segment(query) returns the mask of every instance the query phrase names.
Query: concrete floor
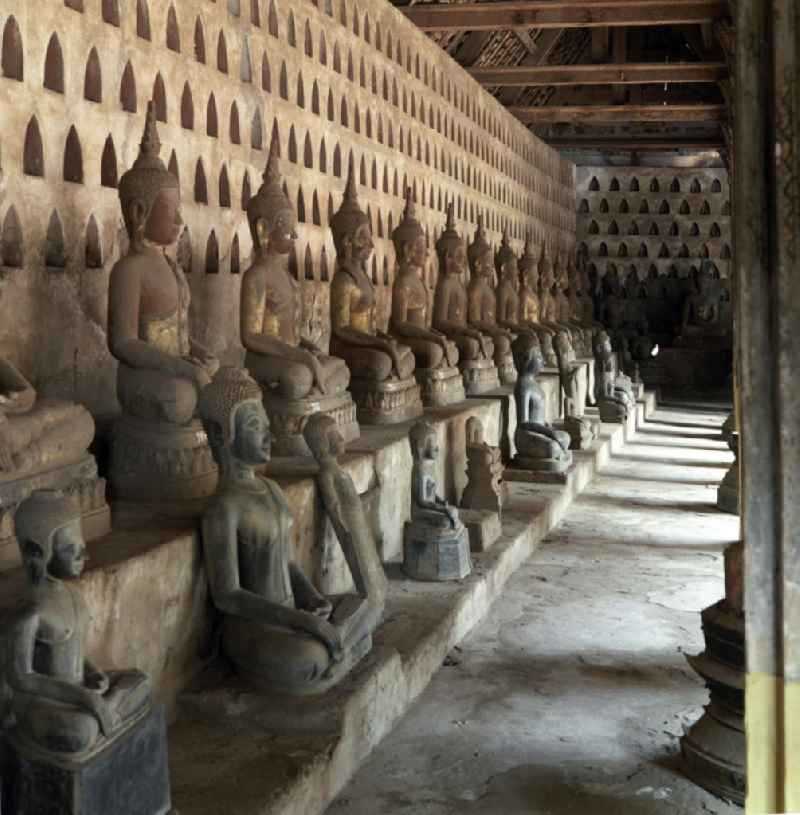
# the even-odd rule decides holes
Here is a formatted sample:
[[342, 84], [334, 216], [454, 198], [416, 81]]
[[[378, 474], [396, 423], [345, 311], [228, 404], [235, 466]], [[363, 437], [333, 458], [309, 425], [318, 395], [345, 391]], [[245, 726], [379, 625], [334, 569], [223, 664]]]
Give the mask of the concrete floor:
[[700, 790], [680, 775], [678, 737], [700, 714], [708, 694], [682, 655], [703, 650], [699, 611], [723, 596], [722, 549], [738, 537], [738, 518], [715, 510], [716, 487], [733, 458], [717, 432], [726, 414], [706, 409], [660, 409], [575, 503], [535, 556], [516, 573], [486, 619], [451, 654], [423, 695], [328, 810], [328, 815], [624, 815], [740, 815], [741, 810]]

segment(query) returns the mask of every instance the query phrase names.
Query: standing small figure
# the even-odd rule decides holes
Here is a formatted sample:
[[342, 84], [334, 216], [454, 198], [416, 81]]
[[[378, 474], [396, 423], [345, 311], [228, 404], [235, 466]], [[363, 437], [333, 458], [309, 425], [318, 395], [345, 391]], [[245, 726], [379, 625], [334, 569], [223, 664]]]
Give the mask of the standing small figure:
[[503, 480], [503, 467], [500, 448], [491, 446], [485, 442], [483, 425], [478, 417], [472, 416], [467, 421], [466, 426], [467, 446], [466, 444], [468, 482], [462, 495], [461, 508], [473, 510], [487, 510], [500, 514], [506, 497], [507, 488]]
[[466, 577], [471, 571], [470, 549], [467, 531], [459, 517], [458, 510], [437, 494], [436, 464], [439, 451], [435, 427], [423, 420], [413, 425], [409, 433], [414, 461], [412, 474], [411, 518], [406, 524], [404, 532], [404, 571], [411, 577], [419, 580], [438, 581], [457, 580]]

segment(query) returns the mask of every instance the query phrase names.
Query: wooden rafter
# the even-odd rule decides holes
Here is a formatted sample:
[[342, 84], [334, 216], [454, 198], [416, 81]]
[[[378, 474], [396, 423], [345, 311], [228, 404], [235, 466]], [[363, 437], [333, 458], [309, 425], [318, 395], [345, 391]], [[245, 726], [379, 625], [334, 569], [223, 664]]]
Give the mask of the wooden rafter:
[[724, 62], [708, 63], [675, 63], [671, 64], [633, 63], [596, 65], [530, 66], [482, 66], [469, 69], [470, 74], [484, 86], [552, 86], [630, 84], [695, 83], [714, 83], [728, 78], [728, 68]]
[[509, 111], [526, 124], [577, 123], [583, 124], [625, 122], [719, 122], [725, 120], [726, 110], [725, 105], [709, 104], [676, 105], [604, 105], [549, 107], [510, 107]]
[[709, 24], [729, 11], [726, 0], [504, 0], [500, 2], [414, 4], [399, 9], [421, 29], [427, 31], [452, 30], [482, 30], [582, 27], [646, 26], [693, 24]]
[[548, 138], [544, 139], [548, 145], [556, 149], [567, 149], [595, 151], [670, 151], [678, 149], [695, 150], [718, 150], [725, 147], [725, 142], [721, 137], [713, 138], [693, 138], [681, 136], [659, 138], [633, 137], [605, 138], [574, 137]]

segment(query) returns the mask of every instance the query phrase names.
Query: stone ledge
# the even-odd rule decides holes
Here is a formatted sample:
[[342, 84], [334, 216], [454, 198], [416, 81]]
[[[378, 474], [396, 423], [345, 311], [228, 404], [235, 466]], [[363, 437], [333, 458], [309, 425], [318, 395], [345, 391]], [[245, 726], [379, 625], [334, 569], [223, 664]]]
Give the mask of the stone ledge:
[[575, 475], [567, 486], [518, 484], [509, 485], [510, 497], [503, 514], [503, 535], [487, 552], [474, 554], [474, 571], [467, 579], [456, 583], [420, 583], [405, 579], [397, 563], [389, 565], [390, 586], [385, 621], [375, 634], [373, 651], [341, 685], [318, 699], [280, 700], [253, 691], [231, 674], [210, 673], [180, 698], [180, 719], [169, 735], [174, 805], [194, 815], [216, 815], [221, 808], [242, 815], [317, 815], [325, 810], [370, 753], [408, 709], [441, 666], [449, 650], [482, 620], [510, 577], [565, 514], [572, 501], [632, 431], [648, 411], [646, 398], [626, 426], [601, 424], [599, 437], [591, 450], [576, 452]]

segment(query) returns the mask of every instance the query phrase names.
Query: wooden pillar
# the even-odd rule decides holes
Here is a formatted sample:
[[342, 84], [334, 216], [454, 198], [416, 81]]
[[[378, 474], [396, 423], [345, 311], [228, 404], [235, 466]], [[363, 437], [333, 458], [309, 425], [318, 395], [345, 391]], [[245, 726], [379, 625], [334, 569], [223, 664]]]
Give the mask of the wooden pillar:
[[738, 284], [738, 331], [742, 420], [743, 515], [747, 670], [745, 693], [748, 785], [747, 815], [800, 811], [800, 132], [799, 13], [796, 0], [741, 0], [735, 4], [736, 59], [735, 202], [734, 213], [737, 242], [734, 262]]

